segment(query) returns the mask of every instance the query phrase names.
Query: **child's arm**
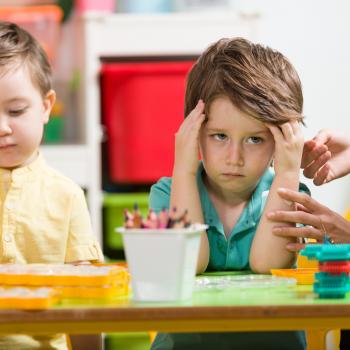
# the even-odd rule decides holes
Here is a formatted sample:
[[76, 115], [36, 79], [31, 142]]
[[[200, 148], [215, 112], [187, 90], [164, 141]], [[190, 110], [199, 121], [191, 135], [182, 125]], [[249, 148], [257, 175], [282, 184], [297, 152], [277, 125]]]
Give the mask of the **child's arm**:
[[278, 210], [290, 210], [292, 204], [283, 200], [277, 193], [278, 188], [282, 187], [293, 190], [298, 190], [299, 186], [299, 176], [303, 145], [303, 137], [300, 124], [296, 121], [283, 124], [281, 127], [267, 125], [274, 137], [275, 143], [275, 150], [274, 165], [276, 174], [271, 186], [265, 207], [252, 244], [250, 255], [250, 265], [253, 271], [260, 273], [269, 273], [271, 268], [283, 268], [290, 267], [295, 261], [295, 254], [286, 250], [286, 244], [289, 242], [294, 242], [293, 238], [288, 238], [278, 237], [272, 234], [273, 228], [279, 226], [292, 226], [293, 224], [278, 222], [273, 222], [268, 219], [266, 215], [269, 211]]
[[103, 255], [94, 235], [89, 212], [84, 193], [79, 187], [77, 190], [76, 188], [72, 199], [70, 211], [69, 224], [69, 230], [66, 253], [65, 263], [81, 263], [85, 261], [103, 261]]
[[[170, 199], [170, 210], [175, 207], [181, 211], [188, 209], [188, 217], [191, 223], [203, 223], [204, 221], [200, 199], [196, 178], [198, 167], [198, 158], [199, 148], [198, 144], [200, 128], [204, 120], [204, 103], [200, 100], [195, 108], [184, 121], [176, 134], [175, 147], [175, 158], [173, 171], [172, 184]], [[209, 244], [206, 232], [202, 232], [200, 250], [197, 268], [197, 273], [201, 273], [205, 271], [209, 261]]]

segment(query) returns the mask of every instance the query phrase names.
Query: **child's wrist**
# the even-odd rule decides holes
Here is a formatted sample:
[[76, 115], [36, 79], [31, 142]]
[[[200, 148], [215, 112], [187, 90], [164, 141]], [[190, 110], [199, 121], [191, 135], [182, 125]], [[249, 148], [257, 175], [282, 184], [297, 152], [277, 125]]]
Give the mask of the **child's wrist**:
[[300, 173], [300, 168], [294, 168], [296, 169], [291, 169], [285, 170], [287, 169], [282, 169], [279, 171], [275, 171], [275, 178], [278, 177], [283, 177], [283, 178], [292, 180], [293, 179], [299, 179]]
[[197, 172], [198, 168], [198, 163], [196, 167], [187, 167], [183, 165], [185, 164], [177, 163], [175, 162], [173, 170], [173, 177], [196, 177]]

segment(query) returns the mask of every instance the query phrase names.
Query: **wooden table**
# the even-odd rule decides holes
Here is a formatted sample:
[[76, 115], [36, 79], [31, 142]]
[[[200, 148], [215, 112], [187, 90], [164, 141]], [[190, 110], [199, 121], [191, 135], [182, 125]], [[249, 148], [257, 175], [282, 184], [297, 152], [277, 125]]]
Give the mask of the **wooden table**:
[[195, 331], [226, 331], [287, 330], [306, 329], [308, 333], [308, 339], [316, 349], [324, 349], [324, 342], [319, 332], [323, 330], [342, 328], [350, 329], [350, 298], [340, 299], [320, 299], [312, 293], [312, 286], [299, 286], [295, 287], [247, 289], [240, 290], [225, 289], [221, 290], [213, 289], [196, 291], [191, 300], [173, 303], [138, 303], [125, 298], [102, 304], [81, 305], [65, 303], [48, 310], [36, 311], [0, 310], [0, 334], [11, 333], [39, 334], [56, 333], [82, 333], [149, 331], [182, 332]]

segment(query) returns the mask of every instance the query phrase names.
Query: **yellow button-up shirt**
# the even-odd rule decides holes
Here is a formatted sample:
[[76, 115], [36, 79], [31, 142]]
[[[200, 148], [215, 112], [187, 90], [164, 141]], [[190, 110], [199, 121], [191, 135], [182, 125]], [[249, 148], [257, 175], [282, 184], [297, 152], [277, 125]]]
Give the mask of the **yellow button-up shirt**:
[[5, 169], [0, 169], [0, 231], [1, 235], [0, 244], [0, 263], [67, 263], [82, 260], [103, 260], [102, 253], [94, 237], [86, 201], [82, 189], [69, 179], [47, 166], [43, 158], [39, 155], [35, 161], [27, 166], [10, 171]]
[[[27, 166], [12, 170], [0, 169], [0, 263], [68, 263], [78, 261], [86, 261], [103, 260], [103, 255], [94, 237], [89, 214], [83, 190], [69, 179], [47, 166], [42, 156], [40, 154], [35, 161]], [[0, 337], [0, 349], [66, 349], [65, 337], [61, 335], [45, 336], [9, 336]]]

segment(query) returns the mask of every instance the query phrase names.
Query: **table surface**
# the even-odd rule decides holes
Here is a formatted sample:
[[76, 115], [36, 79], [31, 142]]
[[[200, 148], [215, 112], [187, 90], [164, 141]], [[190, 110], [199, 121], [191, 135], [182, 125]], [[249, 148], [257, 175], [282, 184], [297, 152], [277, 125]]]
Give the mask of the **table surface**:
[[[121, 298], [109, 301], [91, 302], [68, 301], [47, 310], [37, 311], [9, 310], [0, 310], [0, 333], [28, 333], [43, 334], [56, 332], [83, 333], [137, 331], [220, 331], [275, 330], [284, 330], [305, 329], [314, 330], [321, 329], [350, 328], [350, 296], [343, 299], [319, 299], [312, 291], [312, 286], [294, 286], [290, 287], [230, 288], [216, 288], [195, 290], [192, 299], [180, 302], [156, 303], [135, 302], [127, 298]], [[208, 278], [212, 280], [218, 278], [218, 274], [209, 274]], [[232, 275], [233, 272], [219, 275]]]

